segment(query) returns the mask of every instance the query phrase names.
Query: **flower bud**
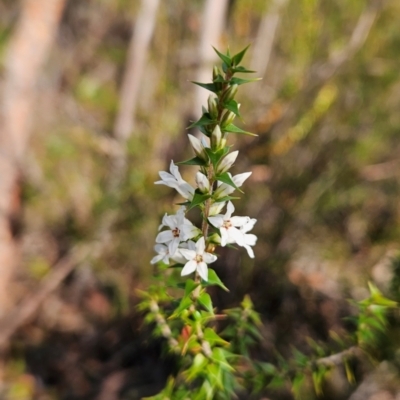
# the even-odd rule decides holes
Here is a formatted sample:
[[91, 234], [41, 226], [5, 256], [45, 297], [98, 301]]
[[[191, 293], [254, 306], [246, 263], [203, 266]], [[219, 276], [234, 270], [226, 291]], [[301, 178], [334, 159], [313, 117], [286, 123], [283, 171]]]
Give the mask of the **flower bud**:
[[219, 125], [216, 125], [211, 135], [211, 145], [212, 149], [217, 150], [221, 148], [222, 134]]
[[218, 78], [219, 72], [219, 70], [217, 66], [214, 66], [213, 69], [213, 81], [214, 81]]
[[207, 156], [204, 150], [204, 148], [200, 140], [194, 136], [190, 134], [188, 134], [188, 139], [189, 137], [190, 142], [195, 153], [198, 157], [204, 160], [207, 160]]
[[221, 239], [220, 235], [216, 234], [218, 233], [214, 233], [208, 237], [208, 242], [211, 243], [219, 245], [221, 244]]
[[219, 214], [224, 207], [226, 203], [227, 202], [216, 202], [212, 204], [209, 211], [209, 216], [213, 216], [214, 215]]
[[237, 115], [233, 112], [228, 110], [226, 110], [222, 118], [221, 122], [221, 126], [224, 127], [225, 127], [232, 123], [236, 116]]
[[216, 119], [218, 115], [218, 106], [217, 99], [212, 93], [208, 98], [208, 111], [212, 119]]
[[238, 155], [239, 151], [235, 151], [231, 153], [230, 153], [227, 155], [222, 159], [217, 167], [217, 174], [221, 174], [228, 171], [235, 161]]
[[205, 175], [200, 172], [197, 172], [196, 174], [196, 178], [195, 178], [197, 185], [199, 189], [202, 193], [208, 193], [210, 190], [210, 185], [209, 181]]
[[237, 84], [233, 84], [235, 85], [230, 86], [228, 90], [226, 91], [224, 96], [223, 99], [224, 102], [228, 102], [234, 98], [237, 93], [238, 89], [238, 85]]

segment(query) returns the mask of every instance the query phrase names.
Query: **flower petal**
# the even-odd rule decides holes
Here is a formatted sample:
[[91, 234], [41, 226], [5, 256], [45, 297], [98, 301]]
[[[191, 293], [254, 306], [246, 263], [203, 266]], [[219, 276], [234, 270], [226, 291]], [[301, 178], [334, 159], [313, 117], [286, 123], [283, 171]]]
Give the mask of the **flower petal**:
[[151, 259], [150, 264], [152, 264], [152, 265], [157, 263], [158, 262], [165, 257], [164, 256], [163, 254], [162, 254], [160, 254], [155, 256]]
[[209, 280], [208, 279], [208, 270], [207, 265], [205, 262], [201, 262], [197, 264], [197, 271], [202, 279], [205, 281]]
[[202, 255], [204, 253], [205, 249], [205, 239], [203, 235], [196, 243], [196, 252], [198, 255]]
[[224, 217], [221, 215], [216, 215], [208, 218], [209, 222], [214, 226], [218, 228], [219, 228], [223, 225], [224, 221]]
[[185, 241], [189, 239], [191, 239], [198, 235], [200, 231], [199, 230], [196, 226], [192, 225], [181, 225], [180, 228], [180, 235], [181, 241]]
[[181, 249], [179, 250], [182, 256], [188, 260], [192, 260], [195, 259], [196, 255], [196, 251], [187, 249]]
[[243, 217], [235, 216], [230, 218], [230, 221], [232, 225], [238, 227], [243, 226], [248, 223], [248, 221], [251, 219], [248, 217]]
[[234, 227], [230, 227], [227, 231], [228, 235], [228, 239], [227, 242], [230, 243], [236, 243], [241, 246], [243, 246], [245, 245], [245, 241], [244, 234], [238, 229]]
[[225, 218], [223, 219], [229, 219], [231, 216], [235, 209], [233, 204], [230, 200], [227, 205], [227, 210], [225, 214]]
[[183, 276], [188, 275], [192, 273], [196, 270], [197, 266], [197, 262], [194, 260], [192, 260], [187, 262], [181, 272], [181, 276]]
[[179, 245], [180, 241], [179, 237], [176, 237], [168, 244], [169, 254], [174, 255]]
[[157, 242], [155, 243], [166, 243], [172, 240], [173, 240], [174, 237], [171, 230], [166, 230], [168, 231], [163, 231], [158, 234], [155, 241]]
[[229, 238], [228, 233], [226, 228], [220, 228], [221, 238], [221, 245], [222, 247], [226, 246], [227, 243]]
[[210, 253], [205, 252], [203, 255], [203, 259], [205, 263], [210, 264], [216, 261], [217, 260], [217, 256], [214, 255]]
[[257, 236], [253, 234], [246, 234], [244, 235], [245, 241], [245, 245], [247, 245], [254, 246], [256, 244], [257, 240]]
[[254, 252], [252, 248], [250, 246], [246, 245], [244, 246], [243, 246], [247, 251], [250, 258], [254, 258]]

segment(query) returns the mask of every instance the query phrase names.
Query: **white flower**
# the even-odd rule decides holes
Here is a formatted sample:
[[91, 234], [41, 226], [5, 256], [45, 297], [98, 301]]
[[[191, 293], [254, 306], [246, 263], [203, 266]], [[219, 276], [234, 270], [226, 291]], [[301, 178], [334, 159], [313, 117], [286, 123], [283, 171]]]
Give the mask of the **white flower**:
[[231, 216], [234, 210], [233, 204], [229, 201], [227, 206], [227, 210], [225, 215], [218, 215], [212, 216], [208, 218], [211, 224], [220, 230], [221, 236], [221, 246], [224, 246], [229, 243], [236, 243], [241, 246], [245, 245], [244, 233], [236, 227], [242, 227], [248, 223], [250, 219], [249, 217], [241, 217], [237, 216], [233, 217]]
[[244, 243], [243, 247], [245, 247], [248, 253], [249, 257], [254, 258], [254, 254], [253, 249], [249, 246], [253, 246], [255, 245], [257, 240], [257, 236], [253, 234], [248, 234], [247, 232], [253, 229], [254, 226], [257, 221], [257, 220], [253, 218], [251, 219], [250, 219], [248, 223], [241, 227], [241, 229], [240, 229], [244, 236]]
[[205, 240], [203, 236], [196, 242], [194, 250], [192, 243], [187, 245], [191, 247], [187, 249], [181, 249], [180, 253], [188, 260], [181, 272], [181, 276], [185, 276], [197, 271], [202, 279], [206, 281], [208, 280], [208, 269], [207, 264], [214, 262], [217, 258], [215, 255], [205, 252]]
[[182, 179], [178, 166], [175, 165], [173, 161], [171, 161], [170, 168], [170, 173], [164, 171], [160, 171], [159, 174], [162, 180], [160, 181], [156, 181], [155, 184], [162, 184], [167, 186], [173, 188], [178, 191], [178, 193], [182, 195], [185, 199], [192, 200], [194, 193], [195, 189], [189, 184], [184, 180]]
[[231, 167], [235, 161], [238, 155], [239, 151], [234, 151], [225, 156], [220, 162], [217, 167], [217, 174], [221, 174], [228, 171]]
[[[171, 258], [174, 261], [180, 264], [185, 264], [187, 261], [185, 257], [181, 254], [181, 250], [184, 249], [188, 249], [188, 248], [193, 250], [195, 249], [195, 245], [193, 241], [189, 241], [186, 243], [181, 243], [180, 245], [173, 256], [169, 258]], [[192, 247], [187, 244], [193, 243], [193, 245]]]
[[169, 255], [168, 246], [167, 246], [163, 244], [156, 244], [154, 247], [154, 249], [158, 254], [152, 258], [153, 259], [149, 262], [152, 264], [155, 264], [160, 261], [162, 260], [165, 264], [169, 264]]
[[195, 178], [197, 185], [199, 189], [202, 193], [208, 193], [210, 190], [210, 185], [209, 181], [206, 176], [202, 173], [198, 171], [196, 174], [196, 178]]
[[156, 238], [156, 243], [168, 244], [168, 250], [171, 257], [174, 255], [180, 243], [181, 242], [193, 238], [199, 234], [200, 230], [196, 227], [188, 220], [184, 216], [185, 211], [185, 207], [181, 207], [178, 211], [176, 215], [165, 215], [162, 221], [162, 225], [170, 228], [170, 230], [166, 230], [159, 233]]
[[[216, 198], [222, 198], [229, 195], [234, 192], [235, 188], [225, 183], [221, 183], [218, 187], [214, 194]], [[253, 172], [247, 172], [245, 173], [239, 174], [232, 177], [233, 176], [229, 173], [228, 173], [237, 187], [241, 187], [245, 181], [252, 173]]]

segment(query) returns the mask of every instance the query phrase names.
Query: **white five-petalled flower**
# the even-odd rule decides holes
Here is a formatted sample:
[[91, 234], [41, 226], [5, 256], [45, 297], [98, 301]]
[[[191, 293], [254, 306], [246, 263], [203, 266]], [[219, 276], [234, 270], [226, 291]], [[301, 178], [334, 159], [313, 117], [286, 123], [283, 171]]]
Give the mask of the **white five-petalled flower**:
[[245, 246], [245, 242], [244, 233], [237, 227], [243, 227], [249, 222], [250, 218], [248, 217], [242, 217], [236, 216], [232, 217], [232, 213], [233, 213], [235, 209], [232, 202], [228, 201], [227, 210], [225, 215], [218, 215], [212, 216], [208, 218], [211, 224], [220, 230], [221, 236], [221, 246], [224, 246], [229, 243], [236, 243], [241, 246]]
[[175, 189], [180, 194], [186, 199], [191, 200], [193, 199], [195, 189], [188, 183], [183, 179], [179, 171], [178, 165], [177, 167], [171, 159], [170, 169], [170, 173], [164, 171], [160, 171], [159, 174], [161, 178], [161, 181], [156, 181], [155, 184], [162, 184]]
[[202, 279], [206, 281], [208, 280], [208, 269], [207, 265], [217, 260], [216, 256], [205, 251], [205, 240], [203, 236], [195, 243], [195, 246], [193, 242], [188, 242], [188, 249], [180, 249], [180, 253], [188, 260], [181, 272], [181, 276], [185, 276], [197, 271]]
[[199, 235], [200, 231], [197, 227], [192, 224], [189, 220], [184, 217], [185, 213], [185, 207], [181, 207], [175, 215], [164, 215], [162, 222], [161, 227], [166, 226], [170, 228], [169, 230], [166, 230], [159, 233], [156, 238], [156, 243], [167, 244], [168, 246], [169, 255], [173, 257], [180, 243]]

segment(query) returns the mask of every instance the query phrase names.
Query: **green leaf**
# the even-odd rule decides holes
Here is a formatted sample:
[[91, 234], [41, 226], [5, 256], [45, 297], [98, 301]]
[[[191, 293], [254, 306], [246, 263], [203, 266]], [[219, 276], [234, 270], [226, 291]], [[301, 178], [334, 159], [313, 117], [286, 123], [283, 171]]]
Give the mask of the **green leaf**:
[[232, 57], [232, 65], [235, 66], [239, 65], [247, 51], [250, 46], [251, 45], [248, 45], [241, 51]]
[[239, 188], [237, 186], [233, 181], [231, 177], [228, 172], [225, 172], [225, 173], [217, 175], [216, 178], [217, 180], [235, 188], [235, 189], [240, 191], [242, 193], [244, 192]]
[[275, 389], [281, 389], [285, 384], [285, 379], [281, 376], [277, 375], [275, 376], [274, 376], [267, 386], [268, 388]]
[[209, 294], [205, 292], [204, 292], [199, 296], [198, 301], [198, 302], [206, 308], [209, 312], [213, 313], [213, 306], [211, 298]]
[[235, 66], [237, 67], [231, 68], [232, 72], [237, 73], [237, 72], [242, 73], [255, 73], [256, 71], [246, 69], [245, 67], [241, 66]]
[[209, 194], [204, 194], [196, 190], [193, 198], [188, 209], [189, 210], [203, 203], [212, 196]]
[[204, 333], [204, 339], [210, 343], [210, 344], [212, 348], [214, 344], [227, 345], [230, 343], [228, 342], [223, 339], [211, 328], [205, 328]]
[[178, 317], [183, 310], [188, 309], [193, 302], [192, 301], [189, 297], [183, 297], [178, 307], [168, 319], [172, 319]]
[[203, 372], [205, 367], [208, 363], [208, 359], [201, 353], [198, 353], [194, 358], [191, 367], [187, 370], [185, 374], [186, 378], [189, 382], [194, 380], [194, 379], [199, 377]]
[[253, 136], [257, 136], [259, 135], [249, 132], [245, 131], [238, 127], [232, 124], [230, 124], [223, 128], [223, 131], [233, 133], [243, 134]]
[[207, 164], [205, 160], [201, 159], [201, 158], [196, 156], [196, 157], [184, 161], [178, 162], [177, 161], [176, 165], [193, 165], [206, 166]]
[[227, 361], [224, 354], [224, 350], [221, 348], [217, 347], [213, 349], [212, 356], [211, 358], [219, 364], [219, 366], [225, 370], [232, 372], [234, 371], [234, 369]]
[[215, 167], [219, 162], [229, 151], [229, 146], [225, 146], [224, 148], [216, 151], [214, 151], [210, 148], [205, 148], [205, 150], [213, 165]]
[[294, 378], [292, 382], [292, 391], [296, 399], [301, 399], [301, 395], [303, 384], [305, 379], [305, 375], [300, 373], [298, 373]]
[[240, 85], [244, 84], [261, 80], [261, 78], [244, 79], [236, 77], [234, 77], [230, 80], [230, 84], [232, 85], [235, 84]]
[[208, 271], [208, 281], [202, 283], [206, 286], [210, 286], [215, 285], [220, 287], [224, 290], [228, 292], [229, 292], [229, 290], [222, 282], [214, 270], [209, 268]]
[[226, 103], [224, 103], [224, 107], [230, 111], [231, 111], [237, 115], [239, 118], [240, 116], [240, 111], [239, 113], [238, 103], [233, 99]]
[[222, 75], [218, 74], [218, 76], [212, 81], [215, 83], [217, 82], [221, 83], [225, 83], [227, 82]]
[[348, 360], [345, 357], [344, 362], [345, 370], [347, 379], [350, 384], [354, 384], [356, 383], [356, 379], [355, 378], [354, 373], [350, 365]]
[[185, 289], [185, 297], [189, 296], [198, 286], [199, 284], [195, 282], [191, 279], [190, 278], [186, 280]]
[[225, 55], [221, 53], [214, 47], [213, 48], [214, 50], [222, 61], [226, 64], [227, 67], [230, 67], [232, 64], [232, 59], [227, 55]]
[[220, 90], [218, 86], [213, 83], [202, 83], [193, 81], [191, 82], [201, 87], [214, 93], [216, 93]]
[[203, 126], [212, 124], [216, 123], [216, 121], [212, 119], [209, 113], [203, 113], [203, 114], [199, 120], [191, 124], [187, 129], [194, 127]]

